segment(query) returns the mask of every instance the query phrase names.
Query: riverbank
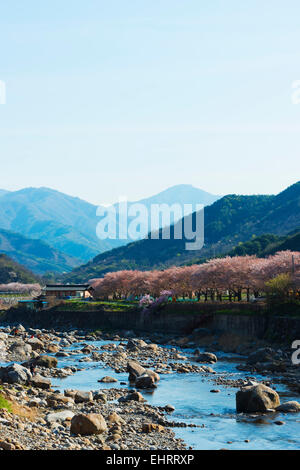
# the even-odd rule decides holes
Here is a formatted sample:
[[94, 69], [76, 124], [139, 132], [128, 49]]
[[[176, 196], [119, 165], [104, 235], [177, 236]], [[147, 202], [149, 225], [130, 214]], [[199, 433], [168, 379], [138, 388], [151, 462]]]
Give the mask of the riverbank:
[[[2, 400], [8, 404], [0, 410], [0, 448], [7, 450], [23, 450], [27, 449], [42, 450], [50, 449], [71, 450], [83, 449], [87, 450], [166, 449], [185, 449], [186, 446], [182, 440], [175, 437], [172, 427], [166, 416], [173, 409], [166, 407], [162, 409], [149, 405], [140, 393], [131, 388], [117, 389], [113, 388], [90, 391], [74, 390], [65, 390], [63, 394], [51, 387], [51, 380], [65, 378], [80, 371], [83, 367], [57, 367], [58, 357], [71, 357], [75, 351], [64, 352], [74, 343], [83, 350], [84, 362], [88, 360], [88, 355], [93, 351], [95, 355], [98, 348], [87, 345], [86, 341], [96, 339], [88, 334], [66, 333], [35, 330], [19, 327], [20, 336], [14, 337], [10, 328], [5, 328], [0, 331], [2, 359], [0, 374], [2, 381], [0, 392]], [[31, 364], [35, 365], [35, 371], [31, 371]], [[4, 361], [9, 361], [6, 367]], [[119, 346], [116, 351], [123, 348]]]
[[269, 341], [267, 342], [289, 345], [296, 339], [300, 338], [300, 315], [299, 306], [283, 306], [275, 311], [271, 311], [263, 304], [207, 302], [209, 303], [186, 302], [170, 303], [159, 310], [150, 313], [142, 312], [135, 304], [108, 302], [83, 302], [73, 303], [67, 302], [52, 308], [40, 311], [30, 310], [22, 307], [14, 308], [1, 312], [0, 323], [10, 325], [21, 323], [29, 327], [42, 328], [70, 329], [79, 328], [110, 331], [131, 329], [141, 334], [156, 333], [169, 333], [175, 335], [182, 335], [189, 334], [199, 328], [204, 328], [210, 331], [210, 334], [217, 335], [229, 333], [238, 336], [244, 341], [248, 339]]
[[[30, 363], [36, 362], [35, 377], [17, 380], [20, 372], [14, 370], [8, 384], [6, 372], [0, 393], [14, 406], [14, 413], [4, 409], [0, 413], [0, 447], [14, 449], [131, 449], [184, 449], [191, 445], [195, 448], [297, 448], [300, 444], [297, 440], [297, 413], [268, 412], [249, 414], [235, 414], [235, 393], [250, 382], [263, 383], [278, 390], [284, 402], [297, 398], [296, 392], [288, 391], [285, 385], [280, 385], [281, 372], [240, 370], [235, 366], [253, 367], [269, 358], [270, 351], [262, 351], [255, 343], [247, 357], [227, 355], [219, 351], [203, 356], [196, 346], [192, 336], [180, 337], [155, 333], [146, 335], [137, 339], [134, 332], [117, 331], [112, 333], [73, 330], [69, 331], [39, 330], [28, 328], [17, 338], [11, 335], [11, 328], [4, 328], [0, 334], [2, 345], [2, 361], [22, 362], [28, 374]], [[72, 428], [72, 419], [81, 414], [97, 421], [91, 427], [95, 432], [90, 435], [76, 434]], [[288, 351], [275, 351], [276, 355], [273, 359], [289, 366], [290, 362]], [[128, 380], [136, 372], [143, 380]], [[248, 362], [254, 352], [255, 358]], [[102, 416], [96, 419], [90, 415]]]

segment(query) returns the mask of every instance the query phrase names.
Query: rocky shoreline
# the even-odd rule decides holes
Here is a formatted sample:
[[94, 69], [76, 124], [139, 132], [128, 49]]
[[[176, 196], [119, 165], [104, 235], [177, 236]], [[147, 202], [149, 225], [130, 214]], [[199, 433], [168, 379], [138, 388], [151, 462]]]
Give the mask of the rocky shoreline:
[[[0, 449], [65, 450], [155, 450], [159, 449], [176, 450], [188, 449], [186, 443], [174, 435], [173, 427], [196, 427], [195, 424], [172, 421], [173, 405], [167, 403], [163, 406], [151, 406], [140, 392], [159, 387], [160, 375], [176, 373], [182, 374], [197, 373], [216, 385], [238, 388], [237, 406], [245, 406], [238, 411], [245, 412], [270, 412], [283, 405], [282, 412], [295, 412], [300, 410], [298, 402], [289, 402], [281, 405], [276, 392], [270, 389], [273, 380], [257, 380], [255, 376], [237, 380], [227, 376], [216, 374], [212, 366], [219, 360], [214, 353], [218, 350], [217, 340], [198, 330], [188, 337], [176, 338], [165, 335], [153, 334], [136, 339], [134, 332], [119, 332], [115, 334], [74, 330], [67, 332], [26, 328], [19, 325], [16, 332], [14, 328], [6, 327], [0, 330], [0, 362], [13, 363], [0, 368], [0, 430]], [[237, 368], [273, 378], [277, 383], [281, 380], [299, 394], [299, 367], [293, 366], [287, 351], [271, 349], [261, 344], [249, 344], [242, 345], [243, 352], [248, 357]], [[121, 382], [124, 388], [101, 388], [101, 383], [119, 382], [116, 378], [108, 376], [99, 377], [99, 389], [90, 391], [66, 390], [62, 393], [52, 387], [51, 379], [68, 377], [81, 369], [74, 366], [57, 368], [59, 358], [71, 357], [79, 352], [83, 355], [79, 362], [97, 362], [112, 369], [117, 373], [128, 373], [128, 382]], [[94, 345], [93, 341], [102, 339], [109, 342], [99, 347]], [[207, 347], [211, 352], [203, 353], [196, 347]], [[252, 402], [259, 403], [258, 409], [253, 408]], [[218, 388], [212, 388], [211, 393], [219, 393]], [[185, 356], [184, 349], [189, 349], [189, 354]], [[69, 348], [76, 344], [75, 350]], [[161, 346], [168, 344], [168, 348]]]

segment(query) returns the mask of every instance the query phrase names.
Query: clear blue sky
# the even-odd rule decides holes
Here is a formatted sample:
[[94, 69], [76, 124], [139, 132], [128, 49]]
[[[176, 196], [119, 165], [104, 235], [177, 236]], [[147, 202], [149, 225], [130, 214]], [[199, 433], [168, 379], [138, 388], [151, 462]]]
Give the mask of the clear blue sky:
[[291, 103], [292, 82], [300, 78], [300, 0], [223, 0], [84, 0], [69, 0], [45, 2], [38, 0], [12, 0], [1, 4], [0, 19], [0, 79], [7, 84], [7, 104], [0, 106], [0, 188], [17, 189], [27, 186], [48, 186], [96, 203], [113, 202], [122, 194], [132, 200], [153, 194], [175, 184], [188, 183], [216, 194], [237, 193], [245, 194], [278, 192], [299, 179], [300, 107]]

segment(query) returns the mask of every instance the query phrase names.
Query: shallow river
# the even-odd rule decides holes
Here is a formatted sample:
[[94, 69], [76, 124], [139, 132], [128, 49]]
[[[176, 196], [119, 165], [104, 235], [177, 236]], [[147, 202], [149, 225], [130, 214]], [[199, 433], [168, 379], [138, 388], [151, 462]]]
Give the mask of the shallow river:
[[[284, 415], [280, 413], [273, 413], [259, 417], [246, 417], [235, 413], [235, 394], [238, 388], [230, 388], [214, 384], [209, 377], [198, 374], [186, 374], [174, 373], [172, 374], [161, 374], [161, 378], [157, 388], [152, 392], [142, 392], [149, 404], [162, 406], [170, 404], [176, 407], [175, 411], [169, 415], [169, 420], [205, 425], [205, 428], [173, 428], [176, 436], [181, 438], [194, 449], [219, 449], [223, 448], [234, 449], [300, 449], [300, 414], [292, 413]], [[98, 390], [102, 388], [127, 388], [127, 386], [120, 386], [119, 381], [128, 381], [128, 373], [117, 374], [110, 367], [103, 367], [97, 362], [77, 362], [86, 355], [79, 354], [59, 360], [58, 368], [72, 365], [84, 369], [64, 379], [52, 379], [52, 383], [55, 388], [62, 390], [69, 388], [84, 390]], [[233, 354], [217, 353], [219, 360], [213, 367], [218, 374], [232, 374], [231, 378], [245, 378], [249, 373], [237, 371], [236, 366], [239, 362], [236, 355], [236, 361], [232, 362]], [[275, 384], [275, 388], [281, 394], [281, 402], [300, 399], [288, 392], [282, 384]], [[105, 384], [96, 382], [105, 375], [109, 375], [118, 379], [119, 383]], [[112, 341], [94, 341], [90, 344], [99, 347]], [[273, 423], [277, 420], [281, 420], [286, 423], [280, 426]], [[221, 393], [211, 393], [210, 389], [220, 389]], [[74, 345], [69, 349], [76, 349], [80, 345]], [[188, 356], [188, 350], [184, 350], [184, 355]], [[243, 442], [250, 439], [249, 443]], [[256, 374], [257, 378], [261, 377]]]

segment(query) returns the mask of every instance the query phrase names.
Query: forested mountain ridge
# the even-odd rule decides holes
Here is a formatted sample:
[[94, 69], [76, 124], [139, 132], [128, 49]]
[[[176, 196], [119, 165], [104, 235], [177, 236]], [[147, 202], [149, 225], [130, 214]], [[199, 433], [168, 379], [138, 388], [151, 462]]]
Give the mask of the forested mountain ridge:
[[20, 265], [4, 254], [0, 254], [0, 284], [7, 284], [13, 282], [17, 282], [26, 284], [29, 283], [34, 283], [39, 282], [39, 278], [31, 272]]
[[198, 251], [187, 251], [185, 247], [186, 239], [175, 240], [171, 226], [171, 240], [155, 240], [150, 238], [131, 243], [99, 255], [85, 265], [75, 269], [64, 277], [65, 280], [75, 281], [85, 281], [96, 277], [100, 277], [107, 272], [125, 269], [161, 269], [168, 266], [189, 264], [214, 256], [227, 253], [239, 244], [248, 241], [253, 237], [268, 233], [282, 236], [300, 227], [300, 181], [277, 195], [259, 195], [249, 196], [231, 195], [225, 196], [204, 209], [204, 221], [205, 243], [202, 249]]

